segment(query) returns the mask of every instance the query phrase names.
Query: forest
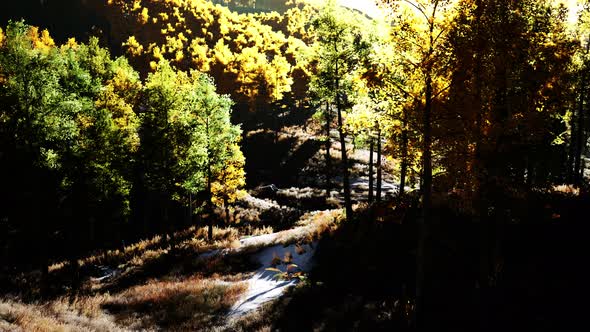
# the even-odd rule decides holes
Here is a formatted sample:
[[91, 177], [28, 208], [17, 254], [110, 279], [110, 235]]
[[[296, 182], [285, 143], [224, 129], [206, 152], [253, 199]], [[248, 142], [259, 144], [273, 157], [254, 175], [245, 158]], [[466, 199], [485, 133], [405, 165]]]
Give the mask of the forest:
[[590, 193], [590, 1], [584, 0], [370, 0], [356, 1], [314, 0], [24, 0], [0, 3], [0, 331], [585, 331], [587, 270]]

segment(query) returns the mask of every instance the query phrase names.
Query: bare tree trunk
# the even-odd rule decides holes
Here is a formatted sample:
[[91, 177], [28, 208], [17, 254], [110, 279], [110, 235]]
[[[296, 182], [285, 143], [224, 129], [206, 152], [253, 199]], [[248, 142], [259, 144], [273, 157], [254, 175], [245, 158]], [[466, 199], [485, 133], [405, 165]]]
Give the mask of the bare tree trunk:
[[400, 183], [399, 186], [399, 198], [403, 197], [405, 189], [407, 172], [408, 164], [408, 132], [406, 126], [405, 109], [404, 111], [404, 120], [402, 132], [401, 159]]
[[272, 113], [273, 111], [274, 127], [275, 127], [274, 134], [274, 144], [277, 144], [278, 142], [280, 130], [279, 119], [278, 107], [276, 110], [271, 110]]
[[[566, 181], [569, 183], [574, 183], [574, 167], [575, 161], [576, 141], [577, 143], [576, 136], [577, 131], [576, 128], [576, 119], [573, 115], [570, 121], [571, 131], [569, 149], [568, 153], [567, 170], [567, 177]], [[573, 113], [575, 114], [575, 110]]]
[[335, 93], [336, 103], [338, 122], [338, 129], [341, 148], [342, 169], [343, 177], [343, 190], [345, 203], [346, 219], [348, 221], [350, 221], [353, 213], [352, 208], [350, 185], [347, 154], [345, 136], [343, 125], [342, 108], [340, 97], [341, 99], [339, 88], [340, 90], [340, 83], [338, 75], [339, 73], [338, 65], [338, 61], [336, 61], [335, 71], [336, 75], [335, 86]]
[[484, 43], [482, 27], [483, 3], [481, 0], [476, 0], [475, 19], [476, 24], [475, 31], [474, 74], [475, 94], [474, 98], [475, 120], [473, 131], [474, 146], [474, 150], [472, 162], [473, 170], [473, 196], [472, 200], [475, 212], [474, 218], [475, 222], [479, 223], [479, 240], [480, 250], [479, 254], [480, 258], [479, 263], [479, 280], [480, 304], [479, 313], [480, 323], [482, 330], [488, 329], [489, 314], [488, 303], [488, 287], [490, 271], [490, 230], [491, 226], [483, 199], [483, 182], [484, 178], [483, 173], [482, 147], [483, 133], [483, 111], [482, 88], [483, 81], [482, 74], [482, 63]]
[[[78, 238], [79, 234], [76, 219], [82, 220], [86, 219], [79, 213], [74, 213], [74, 216], [68, 216], [69, 220], [68, 224], [69, 244], [69, 264], [71, 281], [72, 293], [69, 295], [73, 296], [79, 290], [80, 282], [79, 274], [80, 266], [78, 260], [78, 255], [80, 248]], [[82, 206], [82, 203], [77, 205]]]
[[526, 186], [526, 187], [529, 191], [532, 187], [534, 183], [534, 167], [532, 159], [528, 154], [525, 159], [526, 165], [526, 174], [527, 174], [525, 182]]
[[346, 148], [345, 135], [343, 129], [343, 125], [342, 112], [339, 105], [337, 105], [338, 118], [340, 142], [341, 148], [342, 163], [343, 181], [343, 189], [345, 202], [346, 218], [347, 220], [351, 220], [352, 214], [352, 208], [350, 186], [349, 174], [348, 165], [348, 161]]
[[207, 119], [206, 123], [207, 145], [207, 200], [206, 205], [207, 203], [206, 211], [207, 209], [208, 236], [208, 240], [211, 241], [213, 240], [213, 218], [212, 195], [212, 181], [211, 158], [211, 150], [209, 138], [210, 133], [209, 132], [209, 122]]
[[224, 201], [225, 217], [226, 227], [230, 225], [230, 213], [229, 204], [226, 196], [224, 199]]
[[425, 322], [424, 293], [426, 254], [426, 244], [431, 216], [432, 174], [431, 145], [431, 119], [432, 97], [432, 79], [429, 71], [426, 78], [426, 83], [425, 104], [423, 116], [423, 159], [422, 184], [421, 188], [422, 192], [422, 217], [418, 219], [419, 223], [419, 235], [417, 253], [416, 290], [416, 320], [418, 328], [422, 328]]
[[369, 184], [368, 201], [370, 205], [373, 201], [374, 180], [373, 175], [373, 160], [374, 150], [373, 152], [374, 146], [374, 142], [373, 137], [370, 137], [369, 152]]
[[41, 220], [40, 221], [39, 210], [35, 209], [34, 216], [35, 216], [35, 220], [41, 223], [39, 227], [41, 235], [41, 240], [42, 242], [40, 246], [41, 251], [40, 255], [41, 275], [40, 292], [42, 297], [47, 297], [49, 294], [49, 273], [48, 269], [49, 265], [49, 251], [50, 247], [49, 238], [49, 229], [47, 221]]
[[[582, 154], [584, 142], [584, 109], [586, 88], [587, 86], [586, 69], [584, 68], [582, 73], [579, 99], [576, 136], [576, 140], [574, 158], [574, 168], [573, 172], [574, 178], [574, 183], [577, 185], [581, 184], [582, 177], [580, 176], [581, 172], [581, 164]], [[587, 46], [590, 47], [590, 41]]]
[[376, 199], [377, 202], [381, 202], [382, 190], [382, 161], [381, 136], [381, 132], [379, 128], [378, 130], [377, 141], [377, 178]]
[[188, 226], [192, 225], [193, 219], [193, 205], [192, 196], [192, 192], [189, 192], [188, 199], [188, 221], [186, 225]]
[[330, 134], [331, 122], [331, 113], [330, 106], [329, 102], [326, 102], [326, 131], [326, 167], [325, 171], [326, 181], [326, 189], [329, 191], [331, 188], [331, 172], [332, 164], [330, 151], [331, 147], [331, 138]]

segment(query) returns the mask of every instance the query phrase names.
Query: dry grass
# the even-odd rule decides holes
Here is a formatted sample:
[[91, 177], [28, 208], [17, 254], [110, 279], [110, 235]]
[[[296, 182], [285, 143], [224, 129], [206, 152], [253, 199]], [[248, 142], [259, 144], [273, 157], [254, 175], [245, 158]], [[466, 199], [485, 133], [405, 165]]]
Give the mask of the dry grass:
[[[46, 301], [42, 303], [23, 300], [27, 296], [0, 299], [0, 331], [102, 331], [157, 330], [176, 331], [223, 330], [227, 329], [223, 320], [226, 312], [246, 289], [244, 273], [250, 273], [251, 267], [247, 266], [250, 247], [245, 250], [230, 250], [240, 247], [239, 237], [246, 235], [261, 235], [273, 233], [273, 227], [255, 224], [222, 228], [214, 228], [214, 241], [207, 241], [207, 227], [193, 227], [168, 235], [160, 235], [131, 244], [119, 249], [98, 252], [78, 260], [83, 285], [80, 293]], [[310, 212], [299, 218], [295, 228], [280, 232], [274, 243], [261, 243], [257, 246], [311, 242], [318, 239], [321, 235], [334, 229], [342, 218], [341, 210]], [[66, 261], [53, 264], [50, 268], [50, 275], [54, 281], [68, 280], [70, 272]], [[117, 272], [116, 276], [102, 280], [96, 274], [97, 268], [103, 266]], [[227, 251], [232, 255], [215, 256], [199, 261], [200, 254], [217, 249]], [[268, 327], [263, 324], [252, 330], [267, 331]], [[69, 293], [59, 290], [56, 295]], [[30, 282], [31, 287], [35, 287], [35, 282]], [[276, 207], [270, 206], [269, 211]]]
[[219, 331], [246, 332], [268, 332], [272, 331], [272, 326], [274, 321], [280, 314], [280, 310], [276, 310], [281, 307], [276, 305], [282, 300], [275, 300], [265, 304], [258, 310], [253, 311], [245, 315], [234, 321], [230, 322], [228, 326]]
[[191, 278], [184, 280], [153, 281], [145, 285], [133, 287], [123, 292], [105, 305], [114, 315], [118, 323], [124, 326], [128, 326], [134, 329], [146, 329], [156, 326], [166, 330], [180, 330], [189, 331], [201, 330], [205, 327], [210, 327], [220, 323], [221, 314], [228, 310], [238, 299], [247, 287], [245, 283], [227, 283], [210, 279]]
[[76, 297], [72, 299], [61, 298], [41, 304], [37, 303], [26, 304], [16, 299], [0, 300], [0, 331], [97, 331], [162, 330], [194, 331], [207, 329], [209, 327], [222, 324], [221, 317], [237, 300], [247, 287], [243, 282], [230, 283], [214, 279], [203, 279], [196, 277], [182, 279], [152, 280], [143, 285], [135, 286], [114, 295], [106, 294]]
[[329, 210], [312, 212], [305, 215], [298, 224], [305, 227], [307, 231], [305, 235], [307, 242], [311, 242], [317, 240], [325, 233], [332, 232], [337, 229], [339, 223], [343, 220], [344, 216], [342, 210], [336, 209], [338, 210]]
[[258, 236], [268, 234], [272, 234], [274, 231], [273, 227], [269, 226], [257, 227], [252, 227], [251, 225], [247, 225], [243, 230], [244, 235], [249, 236]]
[[[129, 245], [122, 249], [103, 251], [81, 259], [78, 262], [81, 267], [102, 265], [121, 268], [119, 269], [141, 266], [149, 263], [168, 253], [174, 248], [188, 250], [192, 250], [196, 253], [203, 252], [219, 248], [234, 248], [239, 246], [239, 234], [237, 229], [229, 227], [225, 228], [214, 227], [214, 237], [212, 242], [207, 241], [207, 227], [203, 227], [197, 228], [193, 226], [185, 230], [172, 234], [172, 236], [164, 236], [158, 235], [150, 239], [143, 240]], [[50, 273], [56, 273], [68, 266], [68, 263], [64, 261], [51, 265], [49, 268]]]
[[562, 184], [564, 185], [559, 185], [552, 188], [554, 193], [560, 193], [569, 196], [579, 196], [580, 192], [580, 188], [570, 185]]
[[335, 210], [315, 211], [304, 214], [296, 224], [294, 228], [283, 231], [277, 232], [275, 236], [270, 239], [266, 239], [259, 241], [254, 241], [246, 244], [242, 247], [242, 251], [254, 252], [261, 248], [276, 245], [288, 245], [300, 243], [311, 243], [319, 239], [324, 233], [333, 231], [337, 229], [338, 225], [343, 218], [342, 210]]
[[62, 298], [43, 304], [34, 303], [32, 304], [24, 304], [15, 299], [5, 300], [0, 300], [0, 331], [126, 331], [126, 329], [116, 324], [113, 318], [100, 309], [101, 305], [109, 295], [83, 298], [77, 298], [71, 301], [67, 299]]

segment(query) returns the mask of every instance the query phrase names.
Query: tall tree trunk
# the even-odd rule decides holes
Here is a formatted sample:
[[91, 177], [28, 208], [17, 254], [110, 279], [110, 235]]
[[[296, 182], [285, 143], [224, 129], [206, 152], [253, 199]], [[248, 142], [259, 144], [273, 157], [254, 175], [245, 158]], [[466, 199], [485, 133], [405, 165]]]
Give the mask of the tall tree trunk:
[[325, 122], [326, 128], [326, 157], [325, 155], [326, 161], [326, 167], [325, 171], [326, 183], [326, 189], [329, 191], [331, 188], [331, 173], [332, 163], [330, 151], [331, 147], [331, 138], [330, 134], [331, 124], [331, 113], [330, 106], [329, 102], [326, 102], [326, 124]]
[[211, 150], [209, 136], [210, 138], [209, 127], [209, 123], [208, 118], [206, 122], [207, 146], [207, 193], [206, 191], [207, 197], [206, 208], [207, 212], [208, 236], [208, 240], [211, 241], [213, 240], [213, 218], [212, 195], [212, 181], [211, 158]]
[[408, 137], [407, 120], [407, 116], [406, 111], [407, 110], [403, 109], [402, 122], [402, 127], [401, 140], [402, 138], [401, 147], [401, 168], [400, 175], [399, 194], [399, 198], [403, 197], [405, 190], [407, 173], [408, 165]]
[[279, 116], [278, 109], [276, 110], [271, 110], [273, 114], [274, 124], [275, 129], [274, 132], [274, 144], [277, 144], [278, 142], [280, 130], [279, 120]]
[[484, 116], [483, 111], [482, 87], [483, 83], [482, 72], [482, 66], [484, 47], [484, 38], [482, 29], [483, 3], [481, 0], [476, 0], [475, 17], [475, 25], [474, 76], [475, 94], [474, 98], [475, 120], [473, 131], [474, 146], [474, 150], [472, 162], [473, 172], [473, 195], [472, 202], [475, 213], [474, 217], [474, 221], [479, 224], [479, 243], [480, 247], [479, 276], [480, 298], [479, 317], [482, 331], [488, 329], [489, 324], [488, 293], [488, 284], [490, 272], [490, 221], [487, 215], [487, 209], [484, 203], [483, 182], [484, 178], [483, 171], [482, 149], [483, 131], [483, 120]]
[[41, 244], [39, 248], [41, 249], [40, 255], [41, 275], [40, 292], [42, 297], [47, 297], [49, 294], [49, 273], [48, 269], [49, 265], [49, 252], [50, 248], [49, 233], [49, 229], [47, 221], [40, 219], [40, 214], [38, 209], [32, 209], [35, 211], [33, 213], [37, 222], [40, 222], [39, 228], [41, 236]]
[[381, 138], [381, 131], [379, 128], [377, 132], [378, 133], [377, 138], [377, 166], [376, 164], [377, 170], [377, 180], [376, 197], [376, 201], [379, 202], [381, 201], [382, 191], [382, 159]]
[[143, 212], [142, 217], [143, 235], [147, 237], [150, 231], [150, 207], [152, 206], [153, 202], [153, 192], [144, 186], [143, 189], [144, 189], [143, 194], [144, 199], [141, 203]]
[[192, 193], [193, 192], [189, 193], [189, 225], [192, 225], [193, 221], [193, 200]]
[[[567, 175], [566, 182], [572, 184], [574, 181], [574, 170], [576, 146], [577, 139], [576, 138], [576, 132], [577, 134], [576, 126], [577, 118], [573, 115], [570, 122], [571, 131], [567, 165]], [[575, 114], [575, 109], [573, 113]]]
[[[586, 68], [584, 68], [582, 73], [581, 80], [579, 100], [578, 110], [576, 139], [575, 151], [574, 158], [575, 161], [573, 173], [574, 177], [574, 183], [577, 185], [581, 184], [582, 177], [580, 176], [581, 172], [581, 164], [582, 154], [584, 142], [584, 112], [585, 96], [587, 85]], [[587, 46], [590, 47], [590, 41]]]
[[368, 139], [370, 140], [369, 149], [369, 184], [368, 201], [370, 205], [373, 201], [373, 197], [374, 193], [373, 192], [374, 188], [373, 167], [374, 145], [374, 140], [372, 136]]
[[426, 257], [426, 244], [431, 216], [432, 180], [431, 140], [431, 119], [432, 97], [432, 79], [428, 71], [426, 79], [426, 83], [425, 104], [423, 116], [423, 157], [422, 184], [421, 188], [422, 192], [422, 216], [419, 220], [419, 233], [417, 253], [416, 292], [416, 320], [418, 328], [422, 329], [426, 321], [424, 316], [425, 312], [424, 290]]
[[80, 243], [79, 239], [80, 233], [78, 230], [82, 228], [78, 226], [78, 221], [86, 220], [86, 216], [82, 208], [85, 204], [84, 200], [80, 199], [84, 196], [80, 191], [78, 192], [74, 191], [74, 197], [81, 198], [75, 200], [77, 201], [73, 215], [68, 216], [69, 252], [70, 276], [71, 278], [72, 296], [78, 291], [80, 284], [79, 272], [80, 268], [78, 260], [78, 256], [80, 249]]
[[525, 158], [526, 170], [526, 176], [525, 183], [527, 190], [531, 189], [534, 183], [534, 165], [532, 159], [528, 154]]
[[[353, 213], [352, 208], [350, 185], [348, 163], [345, 136], [343, 125], [342, 106], [340, 102], [339, 89], [339, 80], [337, 77], [336, 82], [336, 102], [338, 121], [338, 127], [341, 149], [342, 166], [343, 178], [343, 190], [345, 202], [346, 220], [350, 221]], [[335, 70], [338, 72], [338, 69]]]
[[[431, 117], [433, 93], [432, 78], [432, 65], [428, 64], [425, 72], [426, 76], [425, 81], [425, 102], [423, 116], [423, 155], [422, 184], [421, 188], [422, 192], [422, 216], [419, 220], [418, 230], [419, 234], [418, 239], [416, 281], [416, 322], [418, 329], [423, 329], [426, 324], [425, 312], [426, 314], [424, 289], [427, 259], [427, 247], [426, 242], [428, 237], [431, 214], [432, 184], [431, 125]], [[437, 12], [433, 11], [431, 19], [429, 21], [429, 44], [427, 57], [431, 57], [433, 53], [434, 41], [434, 19]]]
[[341, 150], [342, 161], [343, 183], [343, 189], [345, 202], [346, 218], [349, 221], [352, 216], [352, 209], [351, 196], [349, 174], [348, 165], [348, 161], [346, 148], [345, 135], [343, 129], [342, 112], [338, 104], [337, 109], [338, 115], [339, 131]]
[[224, 201], [225, 217], [226, 227], [228, 227], [229, 226], [231, 221], [230, 218], [230, 212], [229, 205], [227, 197], [224, 197]]

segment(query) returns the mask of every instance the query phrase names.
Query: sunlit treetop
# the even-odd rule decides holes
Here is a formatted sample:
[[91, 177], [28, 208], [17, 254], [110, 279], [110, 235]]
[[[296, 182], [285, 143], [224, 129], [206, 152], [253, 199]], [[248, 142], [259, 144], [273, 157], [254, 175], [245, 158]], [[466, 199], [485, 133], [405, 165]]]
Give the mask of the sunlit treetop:
[[142, 72], [153, 71], [160, 60], [167, 59], [180, 69], [195, 69], [209, 74], [216, 79], [218, 91], [222, 93], [231, 93], [234, 100], [252, 105], [259, 102], [265, 102], [281, 99], [285, 93], [291, 92], [294, 81], [291, 77], [305, 75], [305, 59], [299, 55], [305, 52], [306, 24], [309, 25], [310, 8], [297, 1], [283, 16], [276, 13], [240, 14], [231, 11], [226, 7], [214, 4], [205, 0], [171, 0], [161, 1], [151, 0], [135, 1], [109, 0], [111, 15], [121, 22], [114, 25], [119, 31], [112, 31], [114, 35], [123, 36], [123, 45], [133, 62]]

